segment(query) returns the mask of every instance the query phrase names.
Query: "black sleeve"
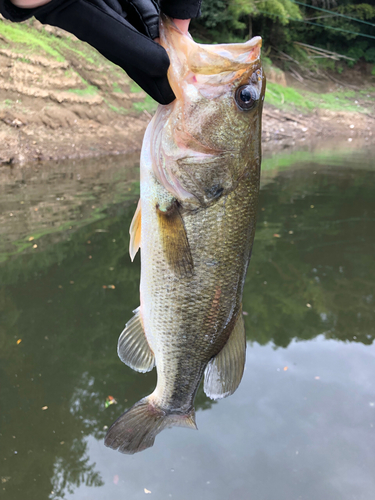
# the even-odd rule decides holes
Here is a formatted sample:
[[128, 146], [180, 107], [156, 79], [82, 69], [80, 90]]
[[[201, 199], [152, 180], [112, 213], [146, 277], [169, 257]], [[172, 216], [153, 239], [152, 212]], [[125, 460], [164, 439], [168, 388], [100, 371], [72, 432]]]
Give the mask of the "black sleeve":
[[[63, 28], [94, 47], [107, 58], [124, 69], [132, 79], [138, 83], [148, 94], [161, 104], [169, 104], [175, 97], [167, 79], [167, 70], [169, 66], [169, 59], [165, 49], [150, 39], [158, 35], [158, 14], [157, 7], [152, 0], [135, 0], [125, 3], [134, 5], [138, 13], [138, 17], [146, 16], [147, 24], [144, 28], [145, 35], [139, 31], [125, 18], [126, 14], [118, 0], [53, 0], [47, 4], [33, 9], [22, 9], [15, 6], [8, 0], [0, 0], [0, 11], [4, 17], [13, 21], [22, 21], [34, 15], [42, 23]], [[145, 6], [150, 10], [143, 10]]]
[[173, 18], [180, 19], [188, 19], [195, 18], [199, 16], [201, 12], [200, 11], [202, 0], [160, 0], [160, 8], [162, 12], [169, 16]]

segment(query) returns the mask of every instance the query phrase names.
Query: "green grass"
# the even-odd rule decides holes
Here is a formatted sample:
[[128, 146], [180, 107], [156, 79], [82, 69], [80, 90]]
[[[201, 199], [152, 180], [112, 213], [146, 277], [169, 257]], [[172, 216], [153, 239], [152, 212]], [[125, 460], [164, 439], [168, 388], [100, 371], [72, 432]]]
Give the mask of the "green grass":
[[[96, 61], [89, 55], [73, 46], [72, 42], [70, 40], [58, 38], [54, 38], [54, 41], [56, 45], [60, 46], [63, 50], [66, 49], [73, 52], [76, 55], [90, 63], [94, 65], [99, 65], [98, 61]], [[80, 47], [84, 47], [83, 43]]]
[[109, 101], [105, 99], [105, 101], [107, 105], [110, 109], [116, 113], [120, 114], [125, 115], [129, 114], [130, 110], [121, 106], [122, 107], [117, 107], [114, 105], [108, 102]]
[[114, 83], [113, 84], [113, 92], [117, 93], [121, 93], [123, 92], [121, 88], [119, 86], [117, 82], [116, 82]]
[[26, 54], [27, 59], [27, 53], [40, 55], [41, 51], [52, 57], [57, 61], [62, 62], [66, 60], [63, 52], [69, 51], [80, 58], [94, 65], [98, 66], [102, 64], [101, 57], [90, 47], [82, 42], [78, 42], [64, 38], [59, 38], [43, 30], [38, 30], [26, 24], [12, 23], [0, 20], [0, 35], [13, 44], [20, 45], [19, 50]]
[[133, 107], [136, 111], [141, 112], [146, 111], [152, 113], [157, 109], [158, 103], [151, 98], [148, 94], [142, 102], [137, 102], [133, 103]]
[[267, 83], [265, 101], [268, 103], [280, 108], [290, 109], [294, 107], [298, 108], [304, 111], [310, 111], [314, 109], [314, 104], [305, 96], [301, 94], [296, 90], [290, 87], [284, 87], [280, 84], [268, 82], [270, 83]]
[[60, 62], [66, 61], [65, 59], [58, 51], [51, 47], [51, 42], [53, 41], [53, 37], [45, 32], [38, 32], [23, 24], [10, 24], [0, 21], [0, 34], [9, 41], [17, 44], [21, 44], [27, 47], [30, 52], [38, 52], [43, 51], [56, 60]]
[[97, 87], [92, 85], [88, 85], [86, 88], [82, 89], [69, 89], [69, 92], [74, 93], [81, 96], [90, 95], [96, 95], [98, 91], [98, 89]]
[[24, 57], [20, 57], [16, 59], [19, 60], [17, 61], [24, 62], [30, 64], [32, 64], [32, 61], [29, 59]]
[[315, 109], [320, 108], [336, 111], [369, 112], [369, 110], [363, 108], [355, 103], [357, 93], [353, 90], [337, 91], [323, 94], [319, 94], [307, 91], [302, 94], [298, 91], [290, 87], [284, 87], [279, 84], [269, 82], [267, 84], [265, 101], [270, 104], [278, 108], [288, 110], [297, 110], [303, 113], [309, 112]]
[[[141, 112], [146, 111], [151, 113], [155, 112], [156, 109], [158, 105], [158, 103], [152, 99], [149, 95], [146, 95], [145, 99], [141, 102], [137, 102], [133, 103], [133, 107], [137, 112]], [[144, 91], [134, 82], [132, 82], [130, 86], [130, 91], [133, 93], [139, 93]]]
[[143, 92], [142, 88], [137, 84], [133, 81], [132, 81], [130, 85], [130, 91], [133, 93], [138, 93]]

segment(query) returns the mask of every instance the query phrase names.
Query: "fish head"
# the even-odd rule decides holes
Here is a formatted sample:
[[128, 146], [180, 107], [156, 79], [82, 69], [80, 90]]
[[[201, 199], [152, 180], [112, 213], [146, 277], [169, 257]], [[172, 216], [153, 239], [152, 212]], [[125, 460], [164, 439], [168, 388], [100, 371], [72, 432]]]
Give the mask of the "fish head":
[[168, 78], [177, 100], [167, 106], [162, 106], [155, 119], [155, 128], [160, 135], [155, 141], [158, 145], [154, 163], [157, 176], [178, 200], [207, 205], [236, 187], [241, 178], [253, 169], [260, 169], [261, 114], [265, 88], [265, 81], [260, 60], [261, 38], [255, 37], [245, 43], [210, 45], [196, 43], [189, 34], [182, 33], [169, 18], [161, 17], [160, 40], [170, 59]]

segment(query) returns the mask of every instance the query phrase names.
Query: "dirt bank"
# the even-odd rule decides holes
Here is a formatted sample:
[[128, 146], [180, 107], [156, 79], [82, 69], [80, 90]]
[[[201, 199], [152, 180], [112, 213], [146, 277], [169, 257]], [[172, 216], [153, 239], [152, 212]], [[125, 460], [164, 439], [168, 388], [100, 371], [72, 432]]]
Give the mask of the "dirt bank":
[[[73, 159], [131, 152], [140, 150], [143, 134], [156, 105], [131, 82], [124, 72], [109, 62], [93, 49], [62, 30], [41, 26], [36, 20], [20, 25], [12, 24], [0, 19], [0, 166], [6, 167], [13, 164], [72, 158]], [[359, 137], [370, 142], [374, 141], [375, 118], [369, 114], [324, 110], [320, 109], [308, 114], [302, 114], [294, 110], [283, 111], [266, 103], [263, 122], [263, 142], [265, 151], [289, 147], [317, 138], [340, 137], [349, 140]]]

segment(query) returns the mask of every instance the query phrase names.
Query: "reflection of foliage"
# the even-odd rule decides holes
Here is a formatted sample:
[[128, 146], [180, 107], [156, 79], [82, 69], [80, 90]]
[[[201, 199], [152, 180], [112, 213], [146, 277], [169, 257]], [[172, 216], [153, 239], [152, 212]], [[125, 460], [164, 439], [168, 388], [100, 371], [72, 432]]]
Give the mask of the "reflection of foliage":
[[[87, 435], [102, 439], [108, 426], [127, 408], [155, 388], [155, 371], [140, 375], [122, 364], [115, 354], [118, 335], [139, 301], [139, 257], [132, 266], [127, 251], [129, 240], [128, 229], [135, 205], [130, 208], [118, 205], [109, 209], [107, 217], [70, 234], [62, 233], [60, 241], [45, 247], [45, 251], [17, 256], [0, 267], [0, 306], [3, 311], [0, 317], [0, 406], [7, 409], [0, 414], [2, 433], [0, 440], [2, 475], [13, 477], [6, 484], [7, 495], [15, 500], [24, 498], [25, 484], [29, 485], [28, 500], [47, 498], [53, 489], [58, 499], [80, 484], [101, 485], [100, 480], [87, 456]], [[256, 240], [244, 292], [244, 308], [248, 339], [263, 344], [273, 342], [275, 346], [287, 346], [293, 339], [304, 340], [323, 334], [328, 338], [371, 344], [375, 335], [373, 284], [375, 280], [374, 244], [374, 174], [358, 170], [353, 174], [349, 170], [317, 171], [316, 175], [305, 169], [282, 174], [262, 190]], [[200, 388], [196, 400], [196, 408], [208, 408], [211, 404]], [[105, 400], [111, 394], [119, 403], [105, 408]], [[116, 288], [102, 288], [111, 284]]]
[[67, 493], [73, 494], [74, 487], [78, 487], [82, 484], [89, 486], [103, 486], [104, 484], [99, 475], [94, 469], [95, 464], [89, 464], [89, 459], [86, 455], [87, 444], [85, 440], [75, 439], [70, 449], [69, 462], [59, 456], [55, 461], [52, 483], [52, 498], [59, 499], [64, 498]]
[[[375, 336], [373, 284], [375, 280], [374, 249], [374, 219], [369, 215], [374, 213], [374, 174], [357, 171], [340, 176], [325, 172], [320, 175], [308, 174], [304, 171], [295, 172], [292, 179], [284, 176], [268, 186], [261, 194], [261, 205], [266, 211], [260, 211], [255, 245], [244, 294], [244, 309], [250, 314], [246, 319], [248, 338], [264, 344], [272, 340], [277, 345], [286, 347], [292, 339], [310, 339], [323, 332], [327, 338], [356, 341], [371, 344]], [[280, 238], [272, 236], [279, 233]]]

